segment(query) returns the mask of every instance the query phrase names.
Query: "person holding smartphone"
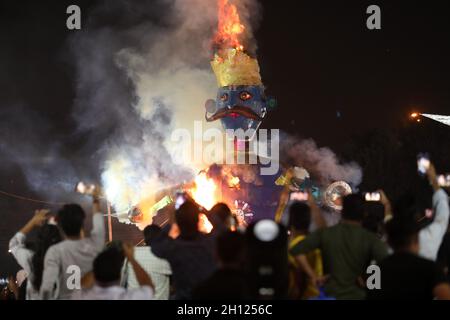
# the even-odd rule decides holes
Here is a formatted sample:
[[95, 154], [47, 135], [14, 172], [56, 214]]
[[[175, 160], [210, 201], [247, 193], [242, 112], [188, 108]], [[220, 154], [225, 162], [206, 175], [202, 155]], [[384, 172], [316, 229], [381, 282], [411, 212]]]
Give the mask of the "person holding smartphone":
[[[433, 164], [430, 162], [425, 164], [425, 173], [434, 193], [432, 199], [432, 207], [434, 219], [431, 223], [424, 228], [420, 230], [419, 237], [419, 255], [429, 260], [436, 261], [439, 248], [446, 232], [449, 220], [449, 205], [447, 193], [439, 186], [435, 168]], [[421, 170], [420, 161], [419, 159], [419, 171]]]
[[[34, 215], [14, 236], [9, 243], [9, 252], [13, 255], [17, 262], [27, 274], [26, 295], [26, 300], [39, 300], [39, 291], [41, 286], [44, 266], [44, 258], [49, 247], [56, 244], [62, 240], [59, 230], [55, 225], [47, 223], [51, 213], [47, 210], [36, 210]], [[34, 250], [26, 247], [25, 243], [30, 232], [37, 228], [37, 236], [34, 244]]]
[[100, 190], [97, 186], [92, 193], [93, 209], [93, 226], [89, 237], [85, 237], [84, 227], [85, 213], [81, 206], [74, 204], [65, 205], [59, 210], [56, 218], [58, 226], [64, 237], [64, 241], [50, 247], [45, 256], [42, 283], [40, 290], [40, 297], [45, 300], [50, 299], [56, 299], [67, 300], [71, 298], [75, 290], [79, 290], [78, 286], [69, 286], [69, 277], [73, 275], [73, 266], [79, 268], [82, 277], [92, 270], [95, 257], [102, 251], [105, 243], [105, 232], [104, 219], [100, 207]]

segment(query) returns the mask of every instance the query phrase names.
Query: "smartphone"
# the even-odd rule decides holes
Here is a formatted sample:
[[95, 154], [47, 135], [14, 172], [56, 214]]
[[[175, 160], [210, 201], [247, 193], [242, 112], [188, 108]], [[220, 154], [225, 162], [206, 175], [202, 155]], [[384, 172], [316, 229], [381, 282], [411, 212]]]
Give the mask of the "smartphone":
[[88, 185], [83, 182], [78, 182], [75, 189], [77, 193], [91, 195], [94, 193], [96, 186], [93, 184]]
[[181, 206], [183, 204], [186, 202], [187, 198], [185, 193], [180, 192], [178, 193], [177, 193], [175, 201], [175, 209], [178, 210]]
[[419, 174], [423, 176], [426, 175], [427, 172], [430, 166], [430, 159], [428, 155], [426, 154], [419, 154], [417, 158], [417, 165]]
[[366, 201], [371, 202], [377, 202], [381, 201], [381, 194], [379, 192], [375, 192], [369, 193], [370, 192], [366, 193], [365, 194], [364, 196]]
[[444, 175], [439, 175], [437, 179], [440, 187], [450, 187], [450, 174], [446, 176]]
[[299, 192], [292, 192], [290, 195], [290, 200], [293, 201], [298, 201], [302, 202], [304, 201], [308, 201], [309, 195], [307, 192], [297, 191]]

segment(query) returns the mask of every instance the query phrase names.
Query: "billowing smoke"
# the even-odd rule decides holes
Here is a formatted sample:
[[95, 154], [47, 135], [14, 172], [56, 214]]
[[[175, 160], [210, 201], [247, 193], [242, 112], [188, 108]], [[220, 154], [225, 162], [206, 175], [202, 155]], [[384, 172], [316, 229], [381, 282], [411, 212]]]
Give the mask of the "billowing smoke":
[[32, 191], [37, 192], [44, 195], [46, 200], [53, 201], [63, 201], [64, 195], [73, 192], [76, 181], [76, 175], [72, 163], [62, 156], [64, 147], [63, 141], [55, 141], [52, 128], [46, 119], [31, 109], [27, 108], [20, 104], [14, 104], [10, 105], [5, 105], [0, 108], [0, 135], [1, 167], [5, 168], [17, 166], [22, 170], [23, 176], [26, 182]]
[[[70, 42], [77, 62], [77, 96], [75, 114], [81, 132], [89, 132], [92, 137], [88, 145], [93, 146], [106, 137], [107, 144], [99, 144], [99, 153], [104, 155], [102, 181], [109, 199], [118, 211], [122, 211], [161, 189], [170, 187], [192, 179], [199, 164], [174, 165], [173, 155], [185, 147], [169, 141], [173, 130], [180, 128], [193, 130], [194, 120], [204, 120], [204, 102], [216, 94], [217, 85], [209, 64], [211, 56], [211, 43], [217, 22], [217, 8], [214, 0], [190, 0], [122, 1], [104, 1], [90, 16], [90, 23]], [[238, 2], [242, 14], [247, 23], [252, 16], [249, 11], [258, 9], [254, 0], [243, 0]]]
[[281, 161], [289, 165], [293, 165], [303, 167], [307, 169], [312, 177], [320, 186], [326, 186], [335, 181], [343, 180], [349, 183], [355, 188], [362, 182], [362, 170], [358, 164], [354, 162], [346, 163], [341, 163], [336, 154], [330, 149], [326, 147], [318, 147], [315, 141], [311, 139], [302, 139], [295, 137], [286, 135], [280, 139], [281, 143], [280, 149]]

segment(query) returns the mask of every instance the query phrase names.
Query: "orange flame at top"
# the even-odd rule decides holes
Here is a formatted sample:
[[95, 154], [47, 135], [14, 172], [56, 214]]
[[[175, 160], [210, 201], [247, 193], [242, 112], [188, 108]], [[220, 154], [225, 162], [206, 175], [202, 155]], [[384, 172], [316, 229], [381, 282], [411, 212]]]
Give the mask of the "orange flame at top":
[[215, 43], [221, 46], [228, 48], [234, 48], [238, 50], [243, 51], [244, 47], [239, 40], [239, 36], [245, 31], [245, 26], [241, 23], [239, 14], [236, 6], [230, 3], [229, 0], [218, 0], [218, 30], [215, 39]]

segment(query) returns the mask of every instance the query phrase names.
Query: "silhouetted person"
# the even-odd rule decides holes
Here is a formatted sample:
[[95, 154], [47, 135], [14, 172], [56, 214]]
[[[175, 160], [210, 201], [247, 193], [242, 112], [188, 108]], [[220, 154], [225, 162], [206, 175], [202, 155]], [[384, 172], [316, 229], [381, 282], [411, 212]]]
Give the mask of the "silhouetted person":
[[[364, 299], [366, 295], [365, 288], [359, 284], [359, 280], [366, 272], [367, 267], [373, 259], [378, 262], [387, 257], [387, 246], [372, 233], [366, 230], [361, 226], [361, 222], [364, 216], [364, 207], [365, 202], [360, 195], [348, 195], [343, 201], [342, 219], [340, 223], [332, 227], [321, 229], [308, 235], [305, 240], [290, 249], [290, 253], [295, 256], [300, 265], [314, 283], [318, 286], [324, 284], [326, 294], [337, 299]], [[319, 277], [309, 263], [306, 254], [320, 248], [322, 255], [325, 278]]]
[[[135, 258], [146, 272], [150, 275], [155, 288], [154, 300], [168, 300], [170, 292], [170, 276], [172, 275], [172, 271], [167, 260], [159, 258], [152, 253], [152, 246], [153, 240], [160, 234], [161, 228], [155, 225], [149, 225], [144, 230], [144, 235], [146, 246], [138, 247], [135, 248], [134, 253]], [[127, 260], [124, 272], [126, 284], [128, 289], [138, 288], [140, 286], [137, 280], [134, 272]]]
[[237, 232], [227, 231], [218, 236], [216, 246], [216, 253], [219, 263], [219, 269], [197, 287], [194, 291], [192, 298], [202, 300], [238, 300], [248, 298], [248, 291], [246, 283], [246, 279], [243, 273], [242, 264], [244, 260], [245, 248], [245, 243], [244, 236]]
[[[74, 292], [72, 296], [72, 300], [152, 300], [154, 293], [154, 287], [151, 279], [146, 272], [134, 258], [134, 246], [118, 242], [109, 246], [104, 250], [94, 259], [93, 266], [93, 271], [86, 275], [83, 279], [84, 285], [89, 288]], [[139, 284], [138, 288], [128, 289], [120, 286], [122, 266], [125, 258], [132, 267], [135, 273], [137, 281]]]
[[171, 221], [163, 228], [161, 233], [153, 240], [152, 247], [152, 252], [157, 256], [168, 261], [171, 267], [173, 274], [173, 282], [175, 289], [175, 294], [174, 299], [191, 299], [192, 289], [211, 275], [215, 271], [216, 265], [214, 257], [214, 238], [210, 235], [201, 233], [198, 229], [200, 207], [191, 201], [185, 201], [175, 213], [175, 221], [179, 230], [179, 235], [175, 240], [169, 236], [172, 225]]
[[[49, 212], [46, 210], [37, 210], [35, 214], [19, 232], [10, 240], [9, 249], [19, 264], [27, 275], [27, 279], [25, 280], [26, 292], [25, 296], [26, 300], [39, 300], [39, 292], [42, 281], [44, 265], [44, 258], [49, 247], [61, 241], [62, 238], [56, 225], [48, 224]], [[33, 250], [26, 247], [27, 236], [33, 229], [37, 229], [37, 237], [33, 244]]]
[[381, 275], [381, 289], [368, 290], [368, 298], [378, 300], [395, 299], [430, 300], [434, 298], [443, 299], [450, 299], [450, 288], [441, 269], [434, 262], [418, 256], [419, 248], [419, 242], [418, 237], [419, 229], [418, 225], [413, 219], [405, 217], [399, 218], [397, 217], [388, 222], [386, 227], [388, 236], [388, 241], [394, 253], [379, 264]]

